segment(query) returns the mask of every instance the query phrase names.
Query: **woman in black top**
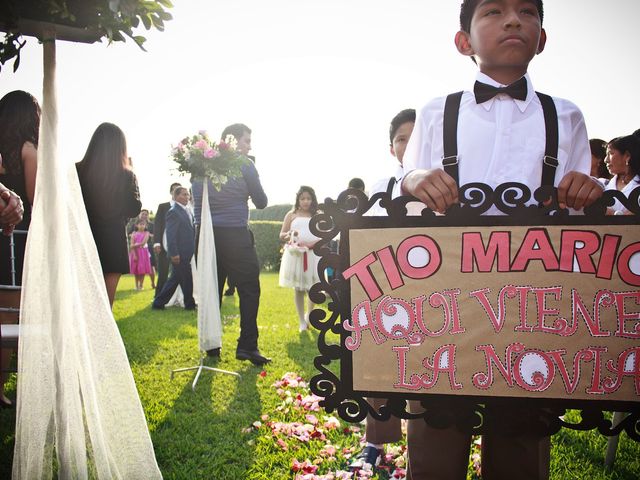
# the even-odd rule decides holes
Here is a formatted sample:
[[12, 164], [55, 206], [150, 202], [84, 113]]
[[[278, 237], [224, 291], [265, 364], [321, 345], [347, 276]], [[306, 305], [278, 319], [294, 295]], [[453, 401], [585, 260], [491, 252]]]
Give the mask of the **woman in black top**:
[[128, 245], [126, 233], [127, 220], [140, 214], [141, 205], [136, 177], [132, 170], [127, 151], [125, 135], [119, 127], [110, 123], [103, 123], [94, 132], [84, 157], [77, 165], [77, 170], [90, 225], [101, 263], [110, 304], [112, 305], [120, 276], [129, 272]]
[[[40, 108], [36, 99], [29, 93], [22, 91], [12, 91], [0, 99], [0, 182], [13, 191], [23, 200], [24, 206], [23, 221], [16, 226], [16, 230], [28, 231], [31, 218], [31, 210], [34, 198], [37, 158], [37, 152], [40, 118]], [[0, 258], [2, 263], [0, 270], [0, 284], [6, 285], [12, 283], [9, 250], [9, 239], [3, 237], [0, 241]], [[26, 235], [22, 234], [14, 234], [16, 260], [15, 265], [16, 274], [15, 279], [16, 285], [21, 285], [22, 273]]]
[[[41, 108], [36, 99], [29, 93], [20, 90], [7, 93], [0, 101], [0, 183], [17, 194], [22, 199], [24, 207], [23, 220], [14, 227], [18, 231], [13, 234], [15, 260], [12, 266], [11, 259], [10, 238], [4, 235], [0, 236], [0, 285], [22, 285], [22, 276], [26, 238], [26, 232], [29, 228], [31, 217], [31, 210], [34, 198], [37, 161], [37, 151]], [[20, 290], [1, 290], [0, 295], [0, 306], [18, 308], [20, 304]], [[11, 402], [4, 396], [4, 375], [0, 374], [0, 407], [12, 406]], [[15, 313], [0, 313], [0, 323], [17, 323], [18, 317]], [[0, 364], [5, 365], [10, 359], [10, 351], [3, 350]], [[11, 275], [13, 265], [15, 269], [15, 275]]]

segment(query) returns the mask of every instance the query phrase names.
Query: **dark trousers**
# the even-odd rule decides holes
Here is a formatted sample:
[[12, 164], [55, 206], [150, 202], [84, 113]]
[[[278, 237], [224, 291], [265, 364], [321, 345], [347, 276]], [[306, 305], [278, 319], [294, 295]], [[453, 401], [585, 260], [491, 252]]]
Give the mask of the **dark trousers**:
[[[408, 421], [407, 437], [408, 455], [408, 480], [462, 480], [466, 479], [470, 451], [471, 435], [459, 432], [456, 428], [438, 429], [428, 426], [422, 418]], [[550, 451], [550, 438], [531, 434], [512, 435], [488, 434], [482, 436], [482, 478], [488, 480], [518, 479], [527, 480], [545, 480], [549, 478]], [[423, 411], [418, 401], [410, 401], [410, 411], [415, 412]]]
[[[398, 417], [392, 416], [386, 421], [382, 421], [376, 420], [369, 415], [367, 415], [366, 422], [366, 429], [365, 431], [366, 441], [373, 444], [395, 443], [402, 440], [401, 421]], [[387, 403], [388, 399], [374, 398], [368, 398], [369, 403], [377, 410]]]
[[167, 281], [169, 269], [169, 260], [166, 252], [162, 247], [161, 252], [157, 254], [157, 279], [155, 293], [156, 298], [162, 290], [164, 285]]
[[254, 350], [258, 348], [258, 334], [257, 319], [260, 297], [260, 289], [259, 276], [260, 270], [252, 233], [245, 227], [214, 227], [214, 231], [218, 277], [219, 298], [221, 299], [226, 278], [232, 278], [238, 292], [240, 313], [240, 336], [238, 340], [237, 348], [244, 350]]
[[171, 275], [166, 282], [158, 295], [154, 298], [153, 305], [157, 307], [164, 306], [171, 298], [175, 292], [176, 288], [180, 285], [184, 296], [184, 302], [185, 308], [190, 309], [196, 306], [193, 296], [193, 284], [192, 271], [190, 263], [191, 259], [186, 260], [181, 260], [179, 264], [174, 264]]

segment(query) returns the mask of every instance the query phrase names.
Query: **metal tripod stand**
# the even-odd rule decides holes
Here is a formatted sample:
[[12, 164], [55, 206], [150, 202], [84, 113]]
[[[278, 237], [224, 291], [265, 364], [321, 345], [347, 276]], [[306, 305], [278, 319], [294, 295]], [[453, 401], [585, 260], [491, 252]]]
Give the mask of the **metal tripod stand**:
[[241, 377], [240, 373], [233, 372], [204, 365], [206, 354], [201, 356], [200, 362], [198, 366], [180, 368], [172, 370], [170, 379], [172, 380], [175, 373], [178, 372], [190, 371], [197, 370], [196, 374], [192, 383], [192, 390], [194, 391], [202, 371], [204, 370]]

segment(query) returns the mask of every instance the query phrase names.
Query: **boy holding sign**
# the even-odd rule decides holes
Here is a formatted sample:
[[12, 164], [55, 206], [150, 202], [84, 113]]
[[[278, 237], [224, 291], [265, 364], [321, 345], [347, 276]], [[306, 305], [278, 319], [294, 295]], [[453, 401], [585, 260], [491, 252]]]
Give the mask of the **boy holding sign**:
[[[559, 206], [578, 210], [591, 204], [602, 195], [602, 187], [590, 176], [590, 151], [584, 119], [579, 109], [569, 101], [536, 93], [527, 71], [529, 62], [545, 48], [546, 34], [542, 27], [543, 9], [542, 0], [463, 0], [460, 13], [460, 30], [454, 38], [459, 53], [472, 58], [479, 68], [472, 90], [432, 100], [418, 112], [415, 127], [405, 153], [402, 192], [416, 197], [433, 210], [442, 213], [458, 201], [458, 186], [480, 181], [492, 187], [509, 182], [522, 183], [533, 191], [542, 185], [557, 186]], [[422, 420], [409, 421], [408, 442], [410, 479], [465, 479], [468, 464], [470, 436], [452, 428], [443, 430], [431, 428]], [[507, 478], [536, 479], [549, 478], [550, 438], [524, 432], [519, 436], [485, 435], [483, 439], [482, 474], [486, 480]], [[412, 409], [421, 407], [418, 402], [412, 402]], [[499, 213], [495, 208], [488, 213]]]
[[[386, 421], [379, 421], [368, 415], [366, 419], [365, 433], [366, 443], [365, 447], [349, 466], [349, 470], [353, 471], [363, 468], [365, 463], [371, 464], [374, 468], [380, 463], [380, 459], [384, 454], [384, 444], [397, 442], [402, 439], [401, 422], [398, 417], [392, 416]], [[389, 132], [390, 148], [390, 153], [398, 162], [394, 176], [382, 179], [375, 183], [371, 189], [370, 197], [379, 192], [386, 191], [394, 186], [398, 179], [402, 177], [402, 164], [406, 147], [415, 123], [416, 113], [414, 109], [404, 109], [394, 116], [390, 124]], [[378, 202], [365, 214], [372, 216], [384, 216], [388, 213]], [[382, 406], [387, 404], [388, 400], [380, 398], [368, 398], [369, 402], [378, 412]]]

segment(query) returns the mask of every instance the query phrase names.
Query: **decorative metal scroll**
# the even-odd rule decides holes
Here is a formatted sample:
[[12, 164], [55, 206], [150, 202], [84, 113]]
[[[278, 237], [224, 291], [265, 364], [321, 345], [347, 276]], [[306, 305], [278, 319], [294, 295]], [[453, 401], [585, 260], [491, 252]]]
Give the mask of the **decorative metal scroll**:
[[[351, 334], [342, 324], [351, 317], [350, 283], [339, 274], [328, 279], [327, 271], [341, 272], [349, 267], [349, 232], [354, 229], [446, 226], [547, 225], [637, 225], [640, 212], [640, 187], [627, 197], [618, 191], [606, 191], [599, 201], [585, 209], [584, 215], [571, 215], [558, 205], [555, 187], [542, 187], [533, 192], [524, 185], [516, 183], [503, 184], [493, 189], [482, 182], [464, 185], [459, 192], [460, 204], [450, 208], [444, 216], [436, 214], [425, 206], [418, 215], [408, 215], [408, 204], [417, 200], [409, 197], [391, 198], [385, 191], [368, 198], [362, 191], [351, 189], [341, 192], [336, 201], [327, 198], [311, 221], [310, 231], [321, 239], [313, 249], [320, 258], [318, 269], [320, 280], [310, 291], [311, 300], [319, 304], [326, 302], [326, 310], [316, 309], [311, 312], [310, 322], [319, 331], [318, 344], [319, 354], [313, 361], [319, 373], [311, 379], [310, 386], [313, 393], [324, 398], [321, 404], [328, 412], [336, 411], [340, 417], [350, 422], [360, 422], [369, 414], [376, 420], [387, 420], [392, 416], [408, 419], [423, 418], [430, 425], [437, 428], [454, 427], [472, 433], [529, 431], [547, 435], [555, 433], [564, 427], [576, 430], [596, 429], [603, 435], [612, 436], [624, 431], [635, 441], [640, 441], [640, 402], [635, 398], [623, 401], [546, 398], [495, 397], [472, 395], [443, 395], [426, 393], [354, 391], [351, 367], [352, 352], [344, 346]], [[612, 207], [617, 199], [632, 215], [606, 215], [607, 207]], [[616, 411], [629, 413], [620, 424], [615, 425], [605, 416], [604, 411]], [[581, 420], [577, 423], [569, 423], [563, 416], [568, 408], [580, 410]], [[388, 212], [386, 217], [367, 216], [366, 212], [377, 203]], [[386, 405], [377, 410], [367, 401], [367, 397], [388, 398]], [[340, 253], [329, 247], [336, 238], [340, 238]], [[408, 408], [407, 400], [415, 400], [422, 409]], [[340, 344], [327, 338], [329, 334], [339, 335]], [[482, 215], [499, 211], [504, 215]]]

